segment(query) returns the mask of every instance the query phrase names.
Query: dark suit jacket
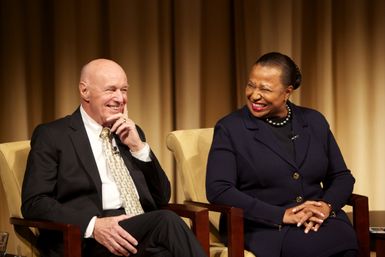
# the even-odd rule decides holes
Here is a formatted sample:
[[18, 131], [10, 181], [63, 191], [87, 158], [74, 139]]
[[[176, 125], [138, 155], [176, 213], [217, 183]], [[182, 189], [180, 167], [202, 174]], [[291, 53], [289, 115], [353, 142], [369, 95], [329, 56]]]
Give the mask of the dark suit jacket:
[[297, 200], [322, 200], [332, 205], [333, 209], [337, 211], [337, 218], [348, 222], [345, 213], [338, 211], [347, 201], [352, 192], [354, 179], [347, 167], [335, 140], [324, 117], [317, 111], [297, 106], [289, 103], [292, 110], [292, 123], [293, 135], [296, 135], [294, 142], [295, 159], [288, 153], [274, 134], [268, 124], [252, 116], [246, 106], [222, 119], [216, 124], [213, 141], [208, 160], [206, 184], [207, 197], [210, 202], [235, 206], [244, 209], [245, 225], [245, 240], [251, 240], [259, 243], [255, 248], [261, 249], [261, 256], [279, 256], [280, 247], [285, 233], [285, 226], [281, 226], [285, 209], [299, 204]]
[[[31, 149], [28, 160], [22, 191], [22, 214], [26, 218], [40, 219], [59, 222], [76, 224], [80, 226], [83, 234], [92, 216], [102, 216], [102, 189], [101, 181], [97, 167], [80, 113], [78, 108], [73, 114], [47, 124], [39, 125], [35, 130], [31, 139]], [[161, 205], [168, 203], [171, 194], [170, 183], [155, 156], [151, 151], [151, 162], [143, 162], [133, 157], [127, 146], [121, 143], [116, 136], [117, 144], [137, 188], [142, 206], [145, 212], [157, 209]], [[138, 132], [144, 141], [144, 134], [138, 126]]]

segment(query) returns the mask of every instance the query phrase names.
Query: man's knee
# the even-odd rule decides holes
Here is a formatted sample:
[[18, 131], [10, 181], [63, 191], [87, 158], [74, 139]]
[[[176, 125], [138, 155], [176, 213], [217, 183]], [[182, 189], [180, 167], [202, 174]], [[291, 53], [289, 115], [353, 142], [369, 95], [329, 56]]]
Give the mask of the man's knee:
[[160, 210], [156, 212], [158, 212], [158, 216], [160, 220], [160, 221], [173, 223], [177, 223], [182, 221], [182, 220], [175, 212], [168, 210]]
[[185, 229], [188, 229], [188, 227], [184, 220], [177, 214], [175, 212], [168, 210], [159, 210], [154, 212], [156, 212], [156, 215], [159, 227], [177, 227]]

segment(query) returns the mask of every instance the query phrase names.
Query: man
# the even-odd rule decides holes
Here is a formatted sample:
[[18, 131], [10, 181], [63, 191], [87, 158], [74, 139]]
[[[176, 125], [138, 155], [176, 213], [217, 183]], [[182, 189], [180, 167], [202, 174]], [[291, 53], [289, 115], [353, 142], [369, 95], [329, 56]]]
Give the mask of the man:
[[[27, 218], [48, 220], [79, 225], [84, 236], [83, 256], [206, 256], [190, 230], [180, 218], [172, 212], [158, 209], [161, 205], [168, 203], [170, 196], [170, 184], [158, 161], [145, 141], [144, 133], [127, 115], [126, 109], [128, 84], [125, 72], [117, 63], [106, 59], [96, 59], [85, 65], [81, 72], [79, 87], [81, 101], [81, 105], [73, 114], [47, 124], [39, 125], [35, 130], [31, 139], [31, 149], [28, 160], [22, 191], [22, 214]], [[46, 231], [41, 231], [38, 244], [43, 256], [60, 256], [62, 249], [60, 235]], [[124, 179], [114, 177], [114, 171], [119, 160], [123, 160], [120, 168], [125, 170]], [[128, 198], [121, 185], [122, 181], [133, 181], [134, 185], [130, 189], [132, 194]], [[129, 213], [137, 207], [129, 207], [137, 202], [138, 213]], [[107, 131], [106, 137], [101, 138], [101, 131]], [[112, 143], [110, 154], [105, 150]]]

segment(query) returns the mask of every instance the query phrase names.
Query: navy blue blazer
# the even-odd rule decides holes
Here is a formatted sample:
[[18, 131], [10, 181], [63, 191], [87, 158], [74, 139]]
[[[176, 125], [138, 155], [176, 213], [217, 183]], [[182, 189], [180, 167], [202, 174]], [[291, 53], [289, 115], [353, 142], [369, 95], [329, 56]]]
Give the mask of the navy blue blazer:
[[292, 110], [292, 135], [295, 135], [294, 146], [295, 158], [284, 149], [267, 123], [257, 118], [253, 117], [246, 106], [228, 115], [220, 120], [215, 127], [213, 140], [208, 159], [206, 183], [206, 192], [208, 200], [213, 203], [232, 205], [243, 209], [245, 221], [245, 245], [249, 244], [248, 240], [260, 245], [255, 247], [259, 252], [260, 256], [279, 256], [280, 247], [288, 226], [284, 226], [282, 222], [285, 209], [296, 205], [307, 200], [322, 200], [332, 205], [337, 214], [334, 219], [339, 219], [349, 223], [345, 213], [340, 210], [346, 203], [352, 192], [355, 180], [346, 166], [338, 146], [326, 120], [323, 115], [316, 111], [289, 103]]
[[[31, 140], [31, 150], [29, 154], [22, 190], [22, 212], [24, 217], [29, 218], [76, 224], [81, 228], [83, 234], [89, 222], [93, 216], [102, 216], [103, 212], [102, 205], [102, 185], [98, 170], [81, 116], [79, 108], [73, 114], [52, 122], [38, 126], [34, 131]], [[170, 198], [171, 190], [169, 181], [154, 154], [150, 152], [152, 162], [143, 162], [133, 157], [127, 146], [120, 142], [118, 137], [115, 137], [120, 152], [137, 188], [141, 204], [145, 212], [157, 209], [161, 205], [167, 204]], [[137, 126], [139, 135], [145, 140], [143, 131]]]

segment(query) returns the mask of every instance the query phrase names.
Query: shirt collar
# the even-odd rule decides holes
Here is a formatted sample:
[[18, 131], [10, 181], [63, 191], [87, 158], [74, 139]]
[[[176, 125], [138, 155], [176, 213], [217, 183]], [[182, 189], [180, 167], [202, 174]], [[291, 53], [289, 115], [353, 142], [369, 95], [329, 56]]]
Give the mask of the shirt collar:
[[80, 106], [80, 111], [82, 118], [84, 124], [87, 130], [89, 130], [96, 135], [100, 135], [101, 131], [102, 131], [103, 127], [88, 115], [82, 106]]

